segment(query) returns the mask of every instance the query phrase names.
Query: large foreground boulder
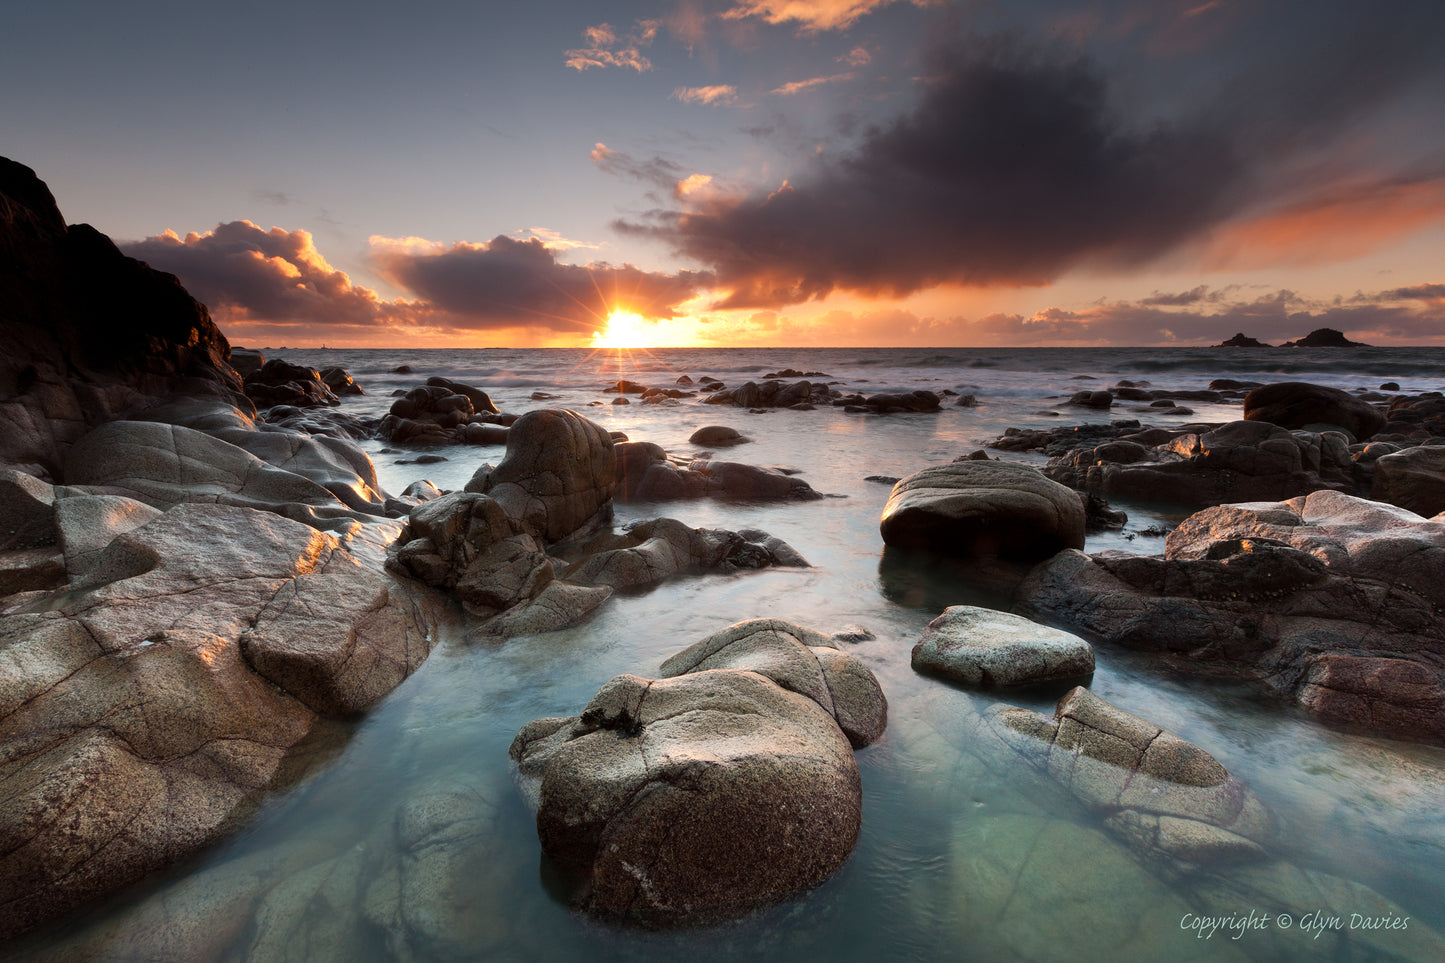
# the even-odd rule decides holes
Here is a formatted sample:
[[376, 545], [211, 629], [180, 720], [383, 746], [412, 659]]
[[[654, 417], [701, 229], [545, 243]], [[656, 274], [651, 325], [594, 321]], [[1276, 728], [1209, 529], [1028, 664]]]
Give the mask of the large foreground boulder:
[[25, 166], [0, 157], [0, 464], [35, 466], [35, 471], [56, 478], [67, 447], [91, 428], [177, 394], [219, 397], [248, 411], [253, 409], [241, 390], [241, 379], [228, 363], [230, 346], [205, 309], [174, 278], [122, 254], [109, 239], [86, 224], [67, 227], [47, 187]]
[[891, 546], [983, 561], [1036, 562], [1067, 548], [1083, 548], [1085, 531], [1084, 509], [1075, 493], [1028, 466], [992, 461], [961, 461], [926, 468], [896, 483], [881, 516], [880, 529], [884, 542]]
[[1445, 446], [1427, 445], [1410, 448], [1380, 457], [1373, 462], [1373, 486], [1371, 494], [1375, 499], [1401, 507], [1420, 515], [1430, 517], [1445, 512]]
[[59, 487], [50, 492], [70, 584], [11, 597], [0, 624], [0, 939], [197, 852], [236, 827], [273, 786], [287, 778], [287, 754], [323, 716], [347, 717], [366, 710], [422, 663], [430, 648], [433, 603], [428, 595], [389, 578], [329, 534], [267, 512], [222, 505], [180, 504], [163, 513], [119, 496], [94, 496]]
[[[861, 826], [861, 784], [852, 748], [831, 707], [842, 701], [867, 718], [867, 689], [882, 697], [866, 668], [832, 649], [838, 660], [815, 658], [796, 632], [769, 627], [731, 634], [716, 644], [707, 640], [673, 669], [683, 674], [656, 680], [623, 674], [606, 683], [578, 717], [535, 720], [519, 732], [510, 749], [522, 791], [536, 807], [538, 835], [544, 852], [573, 884], [573, 904], [600, 916], [651, 926], [691, 925], [734, 917], [822, 882], [849, 856]], [[708, 660], [747, 661], [747, 653], [726, 651], [740, 645], [773, 674], [737, 668], [707, 668]], [[802, 680], [811, 696], [774, 681], [777, 676]], [[767, 636], [750, 647], [748, 637]]]
[[1064, 552], [1037, 567], [1017, 590], [1018, 610], [1129, 648], [1158, 652], [1187, 669], [1262, 680], [1322, 719], [1404, 739], [1445, 743], [1445, 632], [1438, 614], [1445, 609], [1445, 524], [1395, 507], [1328, 490], [1283, 502], [1216, 506], [1193, 515], [1169, 534], [1162, 557]]
[[1300, 382], [1282, 382], [1255, 389], [1244, 398], [1244, 420], [1269, 422], [1288, 429], [1324, 430], [1338, 428], [1346, 431], [1357, 441], [1365, 441], [1385, 427], [1386, 419], [1384, 411], [1339, 389]]

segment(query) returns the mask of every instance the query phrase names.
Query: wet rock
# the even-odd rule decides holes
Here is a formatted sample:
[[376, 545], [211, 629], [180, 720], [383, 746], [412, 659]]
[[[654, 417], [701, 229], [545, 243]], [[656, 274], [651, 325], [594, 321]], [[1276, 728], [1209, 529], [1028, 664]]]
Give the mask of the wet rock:
[[563, 570], [562, 577], [575, 584], [621, 589], [653, 585], [679, 574], [709, 572], [724, 573], [778, 566], [807, 567], [807, 562], [785, 542], [763, 533], [691, 528], [674, 519], [660, 518], [634, 525], [623, 533], [598, 535], [567, 550], [563, 556], [571, 563]]
[[1422, 516], [1429, 517], [1445, 512], [1445, 446], [1420, 446], [1381, 456], [1374, 460], [1372, 498], [1404, 508]]
[[711, 382], [703, 386], [703, 391], [712, 391], [711, 395], [703, 401], [708, 404], [727, 404], [750, 409], [784, 408], [799, 404], [830, 405], [832, 400], [827, 386], [804, 380], [791, 383], [765, 380], [760, 384], [750, 381], [733, 388], [711, 389]]
[[1148, 855], [1168, 858], [1175, 869], [1261, 858], [1273, 834], [1273, 822], [1261, 801], [1206, 751], [1110, 704], [1083, 687], [1076, 687], [1060, 700], [1051, 719], [1025, 709], [997, 705], [983, 715], [985, 727], [1017, 753], [1023, 762], [1046, 774], [1085, 807], [1106, 813], [1105, 826]]
[[1066, 403], [1075, 406], [1099, 409], [1107, 409], [1113, 405], [1113, 395], [1108, 391], [1083, 391], [1074, 393]]
[[870, 744], [880, 737], [886, 727], [887, 701], [874, 676], [859, 659], [836, 650], [833, 637], [781, 619], [759, 618], [736, 623], [706, 638], [667, 659], [660, 668], [663, 679], [717, 668], [758, 672], [787, 690], [807, 695], [833, 716], [856, 750]]
[[965, 461], [926, 468], [901, 480], [894, 488], [883, 511], [880, 528], [885, 544], [906, 549], [924, 549], [942, 554], [986, 561], [997, 559], [1019, 562], [1035, 562], [1066, 548], [1081, 548], [1084, 540], [1084, 513], [1077, 495], [1028, 466], [992, 461]]
[[689, 438], [690, 443], [706, 447], [727, 447], [744, 443], [751, 441], [733, 428], [726, 426], [706, 426], [695, 431]]
[[510, 750], [525, 797], [536, 800], [538, 835], [544, 852], [573, 883], [573, 904], [600, 916], [652, 926], [694, 925], [734, 917], [822, 882], [849, 856], [861, 823], [861, 787], [852, 747], [830, 712], [808, 696], [785, 689], [758, 672], [714, 668], [653, 681], [625, 674], [607, 683], [578, 717], [536, 720], [520, 730]]
[[246, 378], [244, 384], [245, 391], [259, 409], [279, 405], [287, 405], [301, 408], [338, 405], [339, 400], [315, 369], [274, 358]]
[[1059, 554], [1034, 570], [1016, 592], [1017, 610], [1113, 643], [1169, 655], [1181, 668], [1262, 680], [1321, 719], [1399, 738], [1438, 743], [1445, 741], [1445, 635], [1437, 615], [1445, 605], [1445, 523], [1427, 520], [1405, 510], [1327, 490], [1284, 502], [1216, 506], [1193, 515], [1168, 535], [1163, 556]]
[[444, 389], [452, 395], [459, 395], [467, 398], [471, 404], [472, 412], [480, 414], [499, 414], [498, 410], [488, 394], [481, 389], [462, 383], [441, 377], [430, 377], [425, 384], [429, 387], [439, 387]]
[[858, 401], [857, 405], [874, 413], [935, 412], [940, 410], [940, 401], [937, 395], [930, 391], [917, 390], [909, 392], [897, 392], [881, 393], [867, 396]]
[[465, 487], [467, 491], [488, 494], [501, 505], [522, 531], [548, 543], [596, 529], [611, 518], [611, 500], [617, 486], [615, 458], [612, 439], [605, 429], [572, 411], [544, 409], [525, 413], [510, 427], [505, 458], [497, 467], [482, 466]]
[[365, 395], [365, 391], [356, 383], [351, 375], [342, 368], [333, 366], [323, 369], [319, 372], [321, 380], [337, 397]]
[[691, 462], [686, 473], [702, 476], [708, 493], [741, 500], [816, 500], [824, 497], [803, 480], [773, 468], [768, 468], [732, 462], [723, 462], [701, 459]]
[[1108, 497], [1135, 498], [1191, 506], [1291, 497], [1321, 489], [1359, 491], [1362, 483], [1344, 436], [1338, 433], [1291, 432], [1274, 424], [1237, 420], [1207, 431], [1181, 433], [1160, 444], [1148, 446], [1122, 438], [1092, 447], [1083, 447], [1051, 460], [1044, 471], [1049, 478], [1077, 490]]
[[1094, 652], [1089, 643], [1069, 633], [1046, 627], [1019, 616], [975, 606], [953, 606], [929, 623], [911, 654], [913, 669], [975, 687], [1014, 686], [1090, 677], [1094, 670]]
[[230, 360], [232, 366], [243, 379], [258, 370], [265, 364], [267, 360], [263, 353], [257, 350], [247, 349], [232, 346]]
[[1352, 435], [1352, 440], [1365, 441], [1385, 427], [1386, 414], [1374, 406], [1338, 389], [1299, 382], [1283, 382], [1254, 389], [1244, 398], [1244, 420], [1268, 422], [1289, 429], [1323, 430], [1320, 426], [1336, 427]]

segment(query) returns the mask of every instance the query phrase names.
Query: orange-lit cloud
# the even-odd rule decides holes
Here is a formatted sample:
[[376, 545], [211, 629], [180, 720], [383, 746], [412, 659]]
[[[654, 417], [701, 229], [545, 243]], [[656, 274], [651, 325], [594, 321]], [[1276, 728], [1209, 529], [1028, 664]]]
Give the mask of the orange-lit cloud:
[[614, 27], [606, 23], [586, 28], [584, 32], [585, 46], [564, 52], [565, 65], [581, 72], [593, 68], [619, 67], [632, 69], [640, 73], [652, 70], [652, 62], [641, 52], [641, 48], [650, 46], [657, 35], [660, 21], [647, 19], [637, 21], [635, 27], [625, 35], [619, 35]]
[[854, 75], [851, 71], [827, 76], [819, 76], [799, 81], [788, 82], [770, 91], [773, 95], [788, 96], [798, 94], [832, 83], [853, 79]]
[[[850, 27], [862, 17], [900, 0], [740, 0], [721, 14], [724, 19], [735, 20], [747, 18], [759, 18], [771, 24], [796, 23], [804, 33], [813, 33]], [[924, 7], [936, 0], [908, 0], [915, 6]]]
[[1290, 265], [1295, 266], [1339, 262], [1366, 254], [1385, 244], [1427, 227], [1445, 224], [1445, 179], [1357, 182], [1331, 186], [1325, 193], [1222, 227], [1207, 241], [1201, 260], [1210, 269]]
[[[244, 220], [220, 224], [212, 231], [181, 236], [172, 231], [120, 246], [126, 253], [181, 278], [189, 291], [222, 319], [233, 322], [264, 321], [277, 324], [309, 324], [336, 330], [412, 325], [425, 308], [410, 301], [385, 301], [369, 288], [353, 284], [346, 273], [334, 269], [316, 249], [311, 233], [273, 227], [268, 231]], [[411, 244], [418, 239], [404, 239], [400, 244]]]
[[699, 87], [677, 87], [669, 97], [684, 103], [712, 105], [730, 105], [736, 103], [738, 96], [736, 87], [732, 85], [715, 85]]

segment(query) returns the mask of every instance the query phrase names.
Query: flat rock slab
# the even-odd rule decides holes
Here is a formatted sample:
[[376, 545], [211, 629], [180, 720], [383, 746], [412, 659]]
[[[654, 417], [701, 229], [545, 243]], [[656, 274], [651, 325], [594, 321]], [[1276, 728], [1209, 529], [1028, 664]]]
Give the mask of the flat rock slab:
[[1049, 628], [1022, 617], [990, 609], [966, 605], [950, 607], [926, 627], [921, 639], [912, 650], [913, 669], [975, 687], [1012, 686], [1089, 677], [1095, 669], [1094, 650], [1088, 642], [1065, 631]]

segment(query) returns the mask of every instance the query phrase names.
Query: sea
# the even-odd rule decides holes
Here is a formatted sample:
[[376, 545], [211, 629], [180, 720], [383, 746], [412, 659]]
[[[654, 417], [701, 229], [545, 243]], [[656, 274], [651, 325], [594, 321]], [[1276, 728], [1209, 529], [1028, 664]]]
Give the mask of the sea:
[[[878, 520], [894, 479], [985, 447], [1009, 427], [1038, 428], [1131, 419], [1163, 426], [1236, 420], [1241, 404], [1185, 401], [1186, 414], [1124, 401], [1104, 412], [1065, 405], [1070, 394], [1130, 381], [1160, 389], [1204, 389], [1213, 380], [1304, 381], [1373, 393], [1394, 382], [1402, 395], [1445, 390], [1445, 348], [1264, 349], [1152, 348], [297, 350], [271, 346], [262, 353], [315, 367], [342, 366], [367, 393], [343, 399], [341, 410], [363, 417], [383, 416], [396, 394], [438, 375], [481, 388], [507, 413], [563, 406], [684, 460], [703, 454], [688, 438], [703, 425], [730, 425], [752, 440], [715, 457], [794, 470], [827, 498], [794, 504], [700, 501], [617, 505], [617, 524], [666, 515], [696, 527], [766, 530], [797, 548], [812, 567], [686, 577], [613, 598], [581, 626], [501, 641], [476, 635], [459, 615], [441, 626], [431, 658], [362, 720], [329, 727], [299, 759], [298, 774], [225, 843], [10, 948], [26, 959], [421, 960], [792, 961], [1425, 959], [1445, 931], [1445, 750], [1338, 731], [1314, 722], [1260, 687], [1179, 676], [1140, 654], [1099, 646], [1091, 689], [1106, 700], [1206, 749], [1264, 800], [1278, 827], [1268, 872], [1248, 863], [1182, 876], [1137, 858], [1067, 794], [1049, 794], [968, 736], [967, 715], [1001, 701], [1050, 713], [1058, 692], [972, 692], [914, 673], [909, 654], [928, 622], [964, 597], [960, 587], [928, 569], [884, 566]], [[535, 717], [576, 715], [601, 685], [619, 673], [653, 676], [667, 656], [732, 623], [755, 617], [780, 617], [829, 633], [858, 625], [875, 638], [846, 646], [877, 674], [890, 704], [886, 735], [857, 754], [864, 794], [862, 832], [851, 858], [827, 881], [793, 899], [722, 925], [656, 933], [597, 921], [569, 909], [540, 848], [531, 815], [513, 786], [507, 750], [518, 729]], [[975, 397], [932, 414], [856, 415], [837, 409], [756, 413], [688, 398], [664, 404], [615, 404], [604, 388], [622, 379], [663, 387], [709, 375], [731, 386], [791, 367], [857, 393], [925, 389]], [[451, 446], [425, 450], [446, 460], [415, 465], [417, 452], [365, 440], [383, 486], [395, 494], [421, 478], [454, 491], [504, 448]], [[1125, 528], [1091, 537], [1087, 549], [1156, 553], [1184, 513], [1124, 501]], [[420, 803], [441, 799], [469, 807], [465, 833], [420, 843], [411, 832]], [[1222, 909], [1268, 917], [1267, 926], [1203, 929]], [[1409, 919], [1394, 932], [1351, 927], [1351, 916], [1383, 912]], [[1007, 460], [1040, 463], [1042, 456], [1004, 454]]]

